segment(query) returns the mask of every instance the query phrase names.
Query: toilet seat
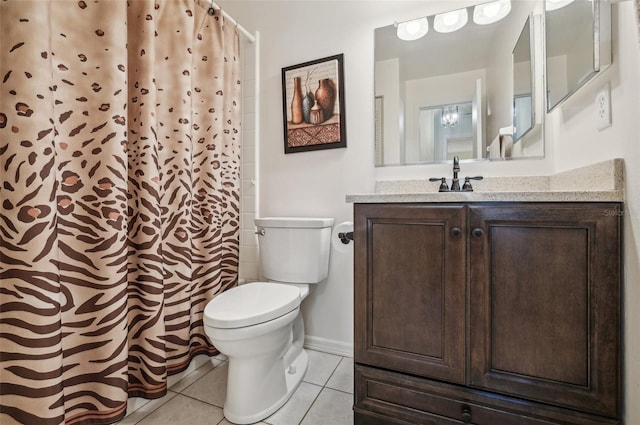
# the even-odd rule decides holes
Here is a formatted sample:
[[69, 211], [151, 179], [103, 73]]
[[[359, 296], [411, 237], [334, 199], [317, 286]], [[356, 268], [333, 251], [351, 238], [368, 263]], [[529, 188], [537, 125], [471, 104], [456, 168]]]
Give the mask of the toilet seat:
[[228, 329], [246, 327], [269, 321], [286, 314], [298, 308], [301, 300], [300, 289], [295, 286], [270, 282], [253, 282], [232, 288], [218, 295], [211, 301], [207, 305], [204, 312], [204, 325], [215, 328]]

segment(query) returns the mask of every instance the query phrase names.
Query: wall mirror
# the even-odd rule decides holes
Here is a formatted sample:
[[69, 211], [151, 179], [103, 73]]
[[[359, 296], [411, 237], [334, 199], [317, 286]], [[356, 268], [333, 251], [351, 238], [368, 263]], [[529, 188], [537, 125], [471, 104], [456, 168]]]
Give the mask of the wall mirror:
[[[470, 160], [544, 157], [543, 129], [544, 105], [543, 63], [544, 59], [542, 18], [544, 13], [544, 0], [519, 1], [497, 0], [438, 14], [374, 29], [375, 55], [376, 166], [421, 164], [446, 161], [454, 155]], [[514, 126], [521, 129], [514, 136]]]
[[545, 17], [546, 46], [547, 88], [547, 111], [550, 111], [559, 105], [600, 71], [604, 69], [611, 64], [611, 5], [609, 1], [595, 0], [546, 0]]

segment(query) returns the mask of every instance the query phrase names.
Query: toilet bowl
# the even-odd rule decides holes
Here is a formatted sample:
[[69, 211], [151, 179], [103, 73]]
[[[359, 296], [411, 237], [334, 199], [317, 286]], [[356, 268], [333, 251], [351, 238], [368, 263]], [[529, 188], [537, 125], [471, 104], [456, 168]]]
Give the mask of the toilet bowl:
[[328, 273], [328, 261], [329, 243], [333, 219], [270, 218], [266, 219], [256, 219], [260, 236], [261, 261], [269, 261], [263, 267], [266, 279], [286, 278], [287, 280], [254, 282], [241, 285], [219, 294], [208, 303], [204, 312], [204, 323], [205, 333], [217, 349], [228, 357], [227, 393], [223, 411], [227, 421], [238, 424], [249, 424], [257, 422], [271, 415], [287, 401], [299, 385], [308, 367], [308, 356], [304, 348], [304, 326], [300, 305], [309, 293], [309, 284], [317, 283], [325, 279]]
[[300, 331], [303, 326], [300, 312], [301, 292], [299, 287], [269, 282], [254, 282], [233, 288], [221, 294], [206, 306], [204, 319], [206, 332], [218, 350], [229, 357], [229, 367], [227, 381], [227, 393], [224, 408], [225, 417], [231, 422], [239, 424], [251, 424], [269, 416], [285, 403], [300, 383], [307, 368], [307, 355], [302, 348], [304, 333]]

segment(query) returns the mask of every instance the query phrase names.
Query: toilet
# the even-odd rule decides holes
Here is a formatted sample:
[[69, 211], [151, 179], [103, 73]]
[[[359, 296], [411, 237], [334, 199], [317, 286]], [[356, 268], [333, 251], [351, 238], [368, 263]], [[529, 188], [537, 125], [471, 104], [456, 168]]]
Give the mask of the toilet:
[[224, 406], [225, 419], [236, 424], [251, 424], [268, 417], [285, 403], [300, 384], [308, 366], [308, 355], [303, 348], [304, 338], [304, 327], [300, 305], [309, 293], [309, 285], [319, 283], [326, 279], [328, 271], [331, 232], [333, 224], [333, 218], [255, 218], [260, 251], [260, 258], [263, 274], [267, 281], [253, 282], [237, 286], [216, 296], [207, 305], [204, 312], [204, 323], [205, 333], [216, 348], [228, 357], [227, 391]]

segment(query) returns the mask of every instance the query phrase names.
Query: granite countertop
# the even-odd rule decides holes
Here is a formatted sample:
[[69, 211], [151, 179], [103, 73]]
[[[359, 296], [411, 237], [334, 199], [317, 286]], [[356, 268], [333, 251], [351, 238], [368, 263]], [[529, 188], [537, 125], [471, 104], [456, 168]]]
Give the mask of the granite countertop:
[[422, 180], [376, 181], [375, 193], [368, 194], [346, 195], [346, 201], [350, 203], [422, 203], [445, 202], [624, 202], [623, 174], [624, 164], [622, 159], [614, 159], [548, 176], [487, 177], [481, 181], [473, 181], [474, 192], [437, 192], [439, 184]]

